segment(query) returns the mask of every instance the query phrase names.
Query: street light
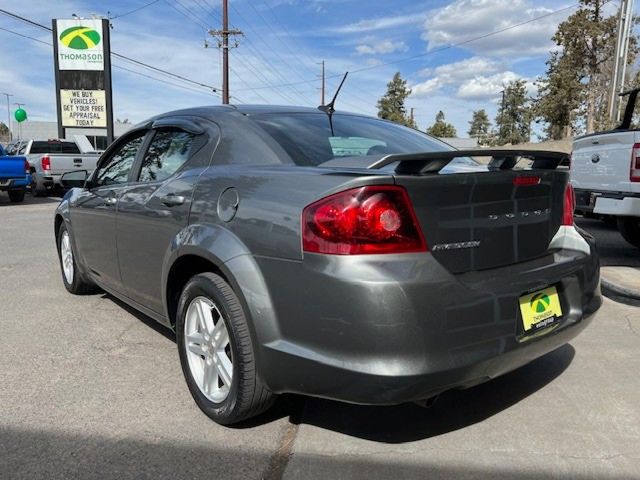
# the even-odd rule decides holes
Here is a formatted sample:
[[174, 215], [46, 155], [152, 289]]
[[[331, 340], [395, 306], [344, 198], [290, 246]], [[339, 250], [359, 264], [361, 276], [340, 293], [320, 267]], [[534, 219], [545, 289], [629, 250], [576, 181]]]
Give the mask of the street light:
[[5, 95], [7, 103], [7, 118], [8, 120], [7, 127], [9, 130], [9, 141], [13, 140], [12, 139], [12, 124], [10, 110], [10, 99], [13, 95], [14, 94], [4, 93], [3, 91], [2, 95]]

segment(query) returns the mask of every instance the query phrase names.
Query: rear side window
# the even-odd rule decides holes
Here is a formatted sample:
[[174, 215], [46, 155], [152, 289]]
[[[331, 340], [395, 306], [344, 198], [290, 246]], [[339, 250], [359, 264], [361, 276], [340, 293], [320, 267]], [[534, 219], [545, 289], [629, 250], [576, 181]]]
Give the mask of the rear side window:
[[368, 156], [378, 156], [390, 154], [442, 151], [453, 150], [450, 146], [428, 135], [406, 127], [377, 119], [352, 115], [335, 114], [330, 118], [326, 113], [280, 113], [260, 114], [250, 117], [284, 149], [297, 165], [316, 166], [339, 157]]
[[93, 183], [95, 187], [122, 184], [128, 182], [128, 177], [133, 166], [136, 156], [142, 145], [146, 132], [141, 132], [123, 144], [103, 165], [99, 167]]
[[139, 176], [139, 182], [148, 182], [163, 181], [172, 175], [189, 159], [192, 149], [195, 137], [193, 134], [182, 131], [170, 130], [162, 130], [156, 132], [143, 159]]
[[80, 152], [79, 147], [73, 142], [62, 142], [61, 145], [61, 152], [65, 154], [79, 154]]

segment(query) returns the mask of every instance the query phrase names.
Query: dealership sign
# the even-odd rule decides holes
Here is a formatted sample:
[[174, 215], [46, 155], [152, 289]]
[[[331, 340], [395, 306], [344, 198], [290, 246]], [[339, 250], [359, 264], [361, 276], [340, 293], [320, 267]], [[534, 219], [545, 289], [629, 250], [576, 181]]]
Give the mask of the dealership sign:
[[92, 20], [77, 20], [57, 20], [57, 32], [58, 62], [60, 70], [104, 70], [104, 52], [102, 41], [103, 35], [102, 20], [90, 19]]
[[107, 128], [106, 103], [106, 98], [104, 90], [72, 90], [62, 89], [60, 93], [62, 108], [62, 126], [67, 127], [90, 128]]
[[53, 19], [54, 51], [58, 115], [58, 128], [60, 137], [64, 138], [66, 128], [91, 128], [106, 129], [108, 142], [113, 141], [113, 123], [111, 85], [110, 40], [109, 36], [110, 32], [108, 20], [102, 19], [76, 19]]

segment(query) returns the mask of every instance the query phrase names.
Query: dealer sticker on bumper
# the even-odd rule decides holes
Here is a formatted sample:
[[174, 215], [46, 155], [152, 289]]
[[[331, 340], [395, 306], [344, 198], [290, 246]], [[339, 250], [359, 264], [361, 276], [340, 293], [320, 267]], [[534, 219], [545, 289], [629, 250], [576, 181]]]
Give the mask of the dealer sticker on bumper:
[[548, 288], [529, 294], [521, 296], [519, 300], [523, 323], [525, 333], [533, 332], [555, 324], [562, 315], [562, 311], [559, 298], [556, 287], [548, 287]]

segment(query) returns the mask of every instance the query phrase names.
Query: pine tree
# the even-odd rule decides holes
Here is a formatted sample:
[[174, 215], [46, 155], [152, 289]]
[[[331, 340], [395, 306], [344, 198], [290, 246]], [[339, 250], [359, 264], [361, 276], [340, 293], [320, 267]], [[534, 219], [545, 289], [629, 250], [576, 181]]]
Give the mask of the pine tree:
[[[558, 30], [552, 39], [560, 48], [553, 52], [548, 62], [545, 76], [537, 80], [539, 91], [536, 103], [536, 115], [547, 123], [546, 133], [550, 139], [559, 139], [571, 136], [578, 126], [583, 125], [587, 133], [611, 127], [608, 117], [609, 98], [613, 71], [613, 60], [616, 42], [617, 16], [604, 17], [602, 8], [607, 0], [580, 0], [580, 7], [577, 11], [558, 26]], [[631, 36], [627, 61], [629, 65], [634, 64], [638, 54], [637, 40], [636, 36]]]
[[505, 87], [504, 94], [504, 99], [499, 107], [495, 122], [497, 131], [496, 143], [499, 145], [512, 144], [512, 145], [530, 141], [530, 124], [533, 118], [529, 100], [526, 94], [526, 84], [524, 80], [516, 80], [511, 82]]
[[479, 145], [486, 145], [490, 143], [491, 122], [484, 108], [473, 112], [472, 120], [469, 122], [470, 126], [468, 133], [471, 138], [476, 138]]
[[436, 114], [435, 122], [432, 126], [427, 129], [428, 134], [438, 138], [452, 138], [458, 136], [455, 128], [452, 124], [445, 122], [445, 115], [441, 110]]
[[407, 115], [404, 103], [407, 97], [411, 94], [411, 90], [407, 88], [407, 81], [402, 79], [398, 71], [387, 85], [387, 93], [381, 98], [380, 98], [377, 105], [378, 109], [378, 117], [411, 127], [416, 128], [415, 122]]
[[2, 122], [0, 122], [0, 140], [7, 142], [10, 140], [10, 131], [6, 124]]

